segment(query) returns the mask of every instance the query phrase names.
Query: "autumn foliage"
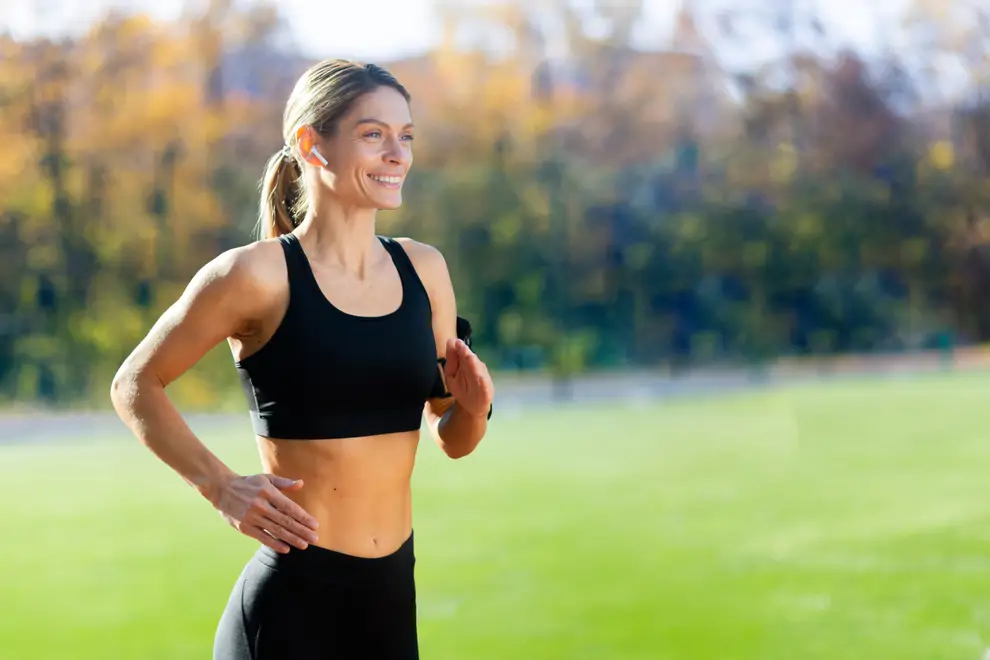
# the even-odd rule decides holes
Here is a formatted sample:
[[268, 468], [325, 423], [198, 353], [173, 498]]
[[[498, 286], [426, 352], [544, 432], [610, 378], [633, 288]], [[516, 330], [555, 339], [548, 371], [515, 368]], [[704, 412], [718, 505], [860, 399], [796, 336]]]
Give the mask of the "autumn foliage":
[[[385, 64], [411, 90], [418, 129], [416, 163], [402, 210], [380, 216], [379, 232], [413, 236], [443, 249], [452, 270], [461, 311], [475, 321], [478, 349], [495, 369], [550, 369], [561, 375], [584, 369], [758, 363], [781, 355], [892, 351], [982, 341], [990, 337], [990, 229], [985, 216], [990, 200], [990, 103], [979, 92], [989, 59], [966, 61], [974, 92], [946, 101], [929, 93], [930, 82], [891, 54], [872, 59], [847, 51], [826, 55], [784, 38], [792, 27], [766, 29], [788, 47], [773, 63], [736, 71], [718, 58], [716, 45], [742, 39], [726, 17], [721, 31], [703, 35], [690, 12], [682, 10], [673, 36], [648, 51], [631, 46], [638, 3], [608, 10], [608, 29], [593, 33], [565, 3], [543, 3], [558, 21], [550, 31], [523, 2], [499, 2], [442, 11], [444, 39], [431, 53]], [[115, 368], [200, 266], [224, 249], [251, 241], [263, 161], [279, 147], [282, 105], [295, 78], [311, 62], [279, 45], [284, 30], [276, 11], [263, 3], [244, 10], [216, 1], [203, 13], [164, 24], [139, 15], [110, 15], [77, 40], [23, 42], [0, 36], [0, 395], [14, 400], [99, 401]], [[175, 388], [183, 402], [214, 407], [236, 392], [226, 347], [220, 346]], [[938, 42], [939, 53], [965, 52], [962, 45]], [[935, 17], [913, 18], [957, 35]], [[568, 46], [562, 55], [550, 47], [552, 36]], [[464, 34], [493, 36], [482, 45]]]

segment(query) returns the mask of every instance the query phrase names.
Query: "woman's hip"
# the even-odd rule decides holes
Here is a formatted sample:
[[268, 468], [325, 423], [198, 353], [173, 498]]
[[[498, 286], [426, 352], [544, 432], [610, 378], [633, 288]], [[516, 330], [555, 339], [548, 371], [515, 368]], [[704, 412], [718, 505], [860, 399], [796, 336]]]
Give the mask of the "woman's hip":
[[416, 660], [418, 656], [416, 621], [415, 559], [413, 539], [411, 535], [397, 551], [383, 557], [362, 558], [313, 546], [304, 551], [293, 549], [284, 556], [262, 545], [245, 566], [229, 599], [218, 627], [214, 650], [214, 660], [263, 660], [285, 658], [340, 660], [373, 657], [385, 660]]

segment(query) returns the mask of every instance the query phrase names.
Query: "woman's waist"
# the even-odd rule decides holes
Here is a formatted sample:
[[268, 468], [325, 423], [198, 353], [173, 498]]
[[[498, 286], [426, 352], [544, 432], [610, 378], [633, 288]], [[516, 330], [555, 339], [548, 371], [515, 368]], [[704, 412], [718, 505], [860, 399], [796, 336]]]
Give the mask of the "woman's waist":
[[259, 437], [258, 446], [262, 465], [267, 472], [295, 480], [303, 480], [304, 486], [298, 493], [304, 497], [312, 496], [322, 500], [328, 498], [354, 498], [364, 500], [381, 499], [388, 500], [408, 490], [414, 466], [418, 443], [418, 434], [404, 433], [358, 438], [307, 440], [275, 440]]
[[412, 529], [391, 551], [371, 556], [362, 556], [343, 549], [325, 548], [321, 546], [311, 545], [304, 550], [293, 548], [287, 553], [279, 553], [262, 544], [255, 554], [254, 559], [269, 568], [305, 579], [311, 584], [314, 579], [327, 584], [341, 586], [347, 585], [368, 587], [377, 584], [387, 585], [394, 589], [407, 582], [411, 585], [415, 558]]
[[404, 491], [385, 496], [380, 493], [363, 496], [326, 494], [322, 497], [304, 496], [300, 493], [294, 493], [292, 499], [318, 521], [316, 546], [360, 557], [379, 557], [395, 551], [409, 536], [412, 530], [412, 516], [411, 497], [408, 487]]
[[285, 478], [302, 481], [302, 487], [284, 493], [319, 522], [317, 546], [363, 557], [378, 556], [394, 550], [409, 536], [411, 529], [411, 480], [417, 445], [416, 439], [401, 435], [310, 441], [262, 440], [260, 444], [262, 464], [265, 471]]

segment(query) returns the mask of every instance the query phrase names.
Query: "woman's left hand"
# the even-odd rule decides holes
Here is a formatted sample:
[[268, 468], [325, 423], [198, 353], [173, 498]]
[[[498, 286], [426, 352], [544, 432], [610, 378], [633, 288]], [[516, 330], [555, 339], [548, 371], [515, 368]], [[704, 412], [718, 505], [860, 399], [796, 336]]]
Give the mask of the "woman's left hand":
[[469, 413], [476, 416], [487, 417], [493, 400], [494, 386], [486, 365], [473, 352], [464, 341], [457, 339], [449, 339], [446, 344], [446, 361], [444, 372], [447, 388], [459, 406]]

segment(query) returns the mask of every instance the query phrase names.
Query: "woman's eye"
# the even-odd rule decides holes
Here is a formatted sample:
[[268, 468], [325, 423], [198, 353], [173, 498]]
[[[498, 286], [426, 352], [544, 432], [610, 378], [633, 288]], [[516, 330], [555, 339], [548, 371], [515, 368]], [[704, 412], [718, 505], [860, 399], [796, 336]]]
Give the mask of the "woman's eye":
[[[364, 133], [364, 137], [368, 139], [379, 139], [383, 136], [381, 131], [372, 131], [365, 134]], [[411, 135], [406, 135], [401, 138], [406, 141], [413, 141], [415, 136]]]

